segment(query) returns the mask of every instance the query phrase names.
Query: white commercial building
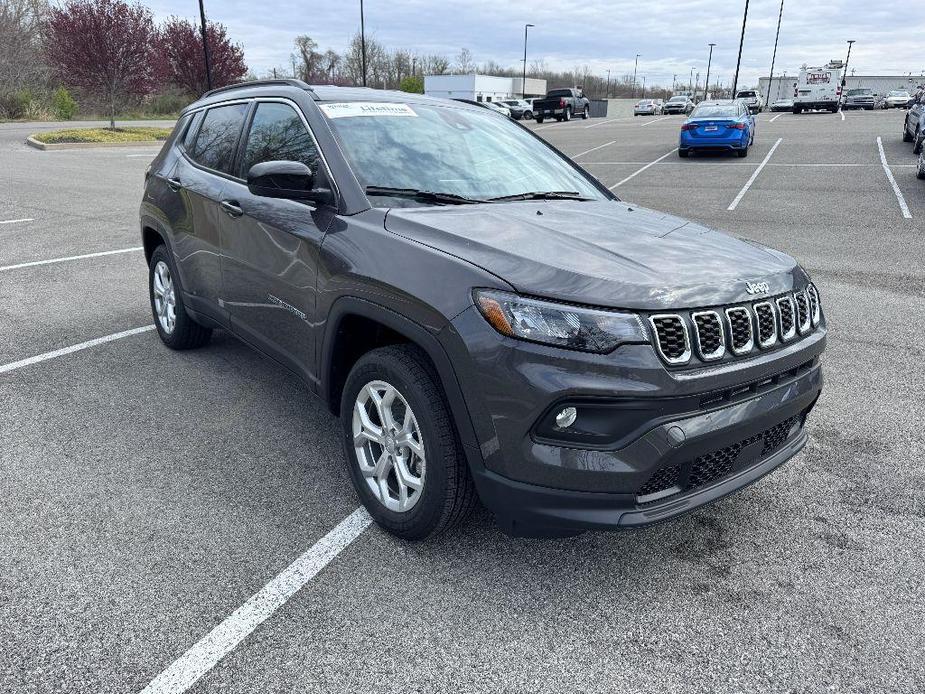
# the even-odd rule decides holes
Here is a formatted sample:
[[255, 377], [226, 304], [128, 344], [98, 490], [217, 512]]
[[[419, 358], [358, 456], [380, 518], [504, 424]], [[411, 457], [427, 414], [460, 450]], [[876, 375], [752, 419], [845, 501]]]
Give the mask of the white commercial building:
[[[523, 81], [521, 77], [502, 77], [474, 74], [467, 75], [425, 75], [425, 94], [433, 97], [464, 99], [489, 102], [520, 98], [524, 92], [521, 85]], [[546, 94], [546, 80], [526, 78], [526, 98], [541, 96]]]

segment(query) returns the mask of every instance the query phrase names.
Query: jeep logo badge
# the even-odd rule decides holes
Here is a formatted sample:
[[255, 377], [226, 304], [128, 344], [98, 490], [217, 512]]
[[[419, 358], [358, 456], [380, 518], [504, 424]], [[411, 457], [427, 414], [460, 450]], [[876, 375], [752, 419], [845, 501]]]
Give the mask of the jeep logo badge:
[[765, 293], [769, 292], [770, 287], [768, 282], [750, 282], [746, 281], [746, 289], [747, 293], [752, 295], [756, 294]]

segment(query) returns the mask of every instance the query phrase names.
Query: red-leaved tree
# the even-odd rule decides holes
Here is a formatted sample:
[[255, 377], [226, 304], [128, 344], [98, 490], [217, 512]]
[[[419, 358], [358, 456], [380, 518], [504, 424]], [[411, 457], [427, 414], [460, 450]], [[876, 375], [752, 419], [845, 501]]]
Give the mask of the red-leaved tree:
[[130, 5], [120, 0], [69, 0], [63, 6], [50, 8], [44, 47], [46, 58], [63, 83], [77, 86], [104, 100], [110, 107], [110, 127], [114, 128], [117, 107], [125, 97], [148, 94], [156, 85], [158, 76], [157, 49], [157, 31], [150, 10], [138, 4]]
[[[198, 25], [176, 16], [169, 18], [161, 27], [159, 45], [165, 78], [186, 89], [192, 95], [198, 97], [208, 89], [201, 30]], [[206, 24], [212, 80], [212, 89], [241, 81], [248, 72], [242, 47], [231, 42], [223, 25], [212, 21]]]

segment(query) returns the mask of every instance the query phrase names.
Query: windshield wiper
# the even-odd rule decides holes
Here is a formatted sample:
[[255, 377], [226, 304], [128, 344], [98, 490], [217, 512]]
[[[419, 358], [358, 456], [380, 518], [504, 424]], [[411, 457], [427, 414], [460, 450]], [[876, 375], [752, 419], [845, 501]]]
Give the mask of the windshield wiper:
[[432, 202], [444, 204], [472, 204], [486, 202], [483, 200], [470, 198], [452, 193], [421, 190], [410, 188], [400, 188], [380, 186], [366, 186], [365, 193], [369, 195], [405, 198], [426, 202]]
[[488, 201], [493, 202], [519, 200], [580, 200], [585, 201], [590, 199], [575, 191], [534, 191], [489, 198]]

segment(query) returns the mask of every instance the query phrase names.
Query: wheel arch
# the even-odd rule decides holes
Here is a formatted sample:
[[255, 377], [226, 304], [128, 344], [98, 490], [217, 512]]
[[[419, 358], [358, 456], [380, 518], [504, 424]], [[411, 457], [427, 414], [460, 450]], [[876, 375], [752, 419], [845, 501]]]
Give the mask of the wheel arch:
[[350, 369], [362, 355], [380, 346], [405, 343], [415, 345], [425, 353], [432, 367], [438, 384], [445, 396], [462, 443], [471, 464], [475, 462], [473, 456], [478, 447], [475, 431], [457, 378], [456, 371], [438, 338], [423, 326], [391, 309], [367, 300], [354, 297], [342, 297], [334, 302], [329, 313], [321, 346], [319, 375], [320, 379], [319, 393], [333, 414], [339, 415], [341, 395]]

